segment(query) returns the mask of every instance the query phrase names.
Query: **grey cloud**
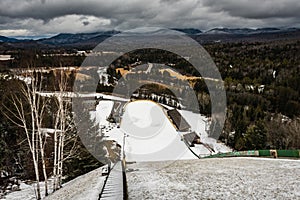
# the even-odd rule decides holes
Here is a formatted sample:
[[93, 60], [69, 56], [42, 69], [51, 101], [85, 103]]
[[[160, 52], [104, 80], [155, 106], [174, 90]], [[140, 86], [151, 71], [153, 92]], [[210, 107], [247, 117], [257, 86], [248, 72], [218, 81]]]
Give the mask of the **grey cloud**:
[[300, 17], [300, 0], [238, 0], [240, 1], [232, 0], [222, 0], [216, 1], [208, 0], [204, 0], [202, 5], [209, 7], [212, 11], [219, 12], [223, 11], [228, 13], [229, 15], [238, 17], [254, 19], [277, 18], [290, 18], [295, 16]]
[[[197, 0], [132, 0], [128, 1], [118, 0], [106, 1], [108, 0], [88, 0], [84, 1], [80, 0], [15, 0], [12, 4], [12, 0], [0, 0], [0, 31], [4, 29], [28, 29], [29, 32], [39, 32], [44, 33], [61, 31], [64, 26], [65, 28], [64, 32], [71, 32], [76, 30], [87, 31], [95, 31], [103, 29], [125, 29], [134, 28], [142, 26], [156, 26], [186, 28], [190, 27], [204, 29], [204, 30], [216, 27], [262, 27], [289, 26], [300, 27], [300, 0]], [[76, 19], [78, 23], [71, 22]]]
[[91, 23], [88, 21], [84, 21], [81, 23], [85, 26], [89, 25]]
[[145, 8], [146, 4], [136, 3], [137, 4], [129, 3], [124, 3], [124, 1], [105, 1], [103, 0], [99, 1], [95, 0], [83, 1], [73, 0], [75, 1], [61, 0], [56, 0], [48, 1], [43, 4], [36, 0], [32, 0], [28, 2], [19, 0], [19, 3], [14, 3], [14, 6], [6, 7], [12, 3], [8, 0], [4, 0], [0, 2], [0, 16], [4, 16], [14, 18], [29, 18], [47, 20], [66, 15], [76, 14], [81, 15], [92, 15], [102, 17], [113, 17], [114, 15], [118, 15], [134, 13], [138, 13], [142, 16], [144, 12], [140, 12], [146, 9]]
[[2, 24], [6, 24], [14, 20], [8, 17], [0, 17], [0, 26]]

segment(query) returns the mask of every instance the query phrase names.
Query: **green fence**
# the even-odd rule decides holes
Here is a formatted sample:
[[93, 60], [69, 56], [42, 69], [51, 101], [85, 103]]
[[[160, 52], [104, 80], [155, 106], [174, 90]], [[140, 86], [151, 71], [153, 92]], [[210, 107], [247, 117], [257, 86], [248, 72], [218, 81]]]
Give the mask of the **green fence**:
[[271, 156], [270, 150], [259, 150], [259, 156], [264, 156], [262, 157]]
[[300, 150], [251, 150], [247, 151], [239, 151], [224, 153], [217, 154], [211, 155], [205, 158], [212, 158], [231, 157], [287, 157], [300, 158]]
[[300, 150], [277, 150], [278, 157], [294, 157], [299, 158], [300, 156]]
[[275, 156], [271, 154], [273, 153], [271, 152], [275, 152], [277, 153], [277, 157], [290, 157], [299, 158], [300, 156], [300, 150], [259, 150], [259, 156], [267, 157], [270, 156]]

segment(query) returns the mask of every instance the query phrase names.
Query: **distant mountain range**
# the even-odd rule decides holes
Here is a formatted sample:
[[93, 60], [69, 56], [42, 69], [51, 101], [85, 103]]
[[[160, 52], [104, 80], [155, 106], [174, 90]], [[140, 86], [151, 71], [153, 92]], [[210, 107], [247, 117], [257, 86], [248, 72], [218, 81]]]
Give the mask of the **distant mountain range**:
[[91, 33], [80, 33], [74, 34], [66, 33], [62, 33], [50, 38], [42, 39], [38, 40], [38, 42], [45, 44], [55, 45], [68, 44], [72, 44], [86, 41], [90, 40], [94, 38], [106, 38], [115, 34], [117, 34], [121, 32], [117, 31], [112, 30], [112, 31], [99, 32]]
[[181, 32], [185, 33], [189, 35], [195, 35], [200, 34], [203, 32], [201, 30], [193, 28], [180, 29], [178, 28], [173, 28], [172, 30], [180, 31]]
[[283, 31], [283, 30], [276, 28], [262, 28], [258, 29], [242, 28], [231, 29], [227, 28], [215, 28], [210, 30], [204, 33], [209, 34], [251, 34], [266, 33], [270, 33]]
[[[116, 34], [120, 33], [120, 31], [110, 30], [112, 31], [106, 31], [90, 33], [77, 33], [73, 34], [69, 33], [61, 33], [55, 36], [48, 38], [44, 38], [36, 40], [24, 39], [18, 39], [10, 37], [0, 36], [0, 43], [11, 43], [12, 46], [20, 47], [28, 45], [33, 46], [51, 47], [60, 46], [65, 46], [80, 47], [84, 46], [89, 48], [109, 37]], [[268, 35], [269, 38], [286, 35], [284, 33], [290, 33], [297, 32], [297, 38], [300, 34], [300, 29], [296, 28], [287, 28], [283, 29], [277, 28], [260, 28], [256, 29], [244, 28], [237, 28], [233, 29], [229, 28], [216, 28], [206, 31], [202, 31], [198, 29], [192, 28], [181, 29], [179, 28], [172, 28], [172, 30], [180, 31], [189, 35], [197, 40], [204, 43], [218, 40], [225, 41], [234, 39], [239, 38], [253, 38], [257, 37], [261, 38], [262, 35]]]
[[2, 36], [0, 36], [0, 42], [16, 42], [20, 41], [20, 40], [13, 38]]

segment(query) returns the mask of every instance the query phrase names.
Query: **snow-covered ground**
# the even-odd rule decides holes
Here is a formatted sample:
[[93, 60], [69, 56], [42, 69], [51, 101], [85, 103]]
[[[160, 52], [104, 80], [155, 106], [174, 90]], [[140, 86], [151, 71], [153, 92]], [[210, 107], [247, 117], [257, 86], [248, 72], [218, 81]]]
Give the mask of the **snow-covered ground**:
[[[21, 183], [20, 186], [20, 191], [16, 191], [9, 193], [2, 198], [0, 198], [0, 200], [32, 200], [36, 199], [35, 196], [35, 192], [34, 187], [35, 189], [35, 184], [30, 185], [23, 183]], [[44, 183], [42, 182], [40, 183], [41, 189], [41, 194], [44, 195]], [[49, 182], [50, 184], [50, 181]]]
[[190, 152], [184, 143], [171, 122], [169, 121], [167, 116], [163, 109], [157, 104], [153, 102], [145, 100], [128, 103], [125, 108], [125, 112], [123, 116], [120, 128], [122, 132], [126, 134], [125, 141], [125, 152], [127, 161], [151, 161], [166, 160], [189, 159], [196, 159], [195, 155]]
[[[124, 148], [127, 161], [156, 161], [167, 160], [190, 159], [197, 159], [197, 157], [190, 151], [182, 140], [182, 133], [178, 133], [171, 121], [169, 120], [165, 109], [158, 104], [154, 102], [146, 100], [140, 100], [138, 101], [130, 102], [125, 105], [120, 128], [110, 125], [106, 120], [110, 113], [113, 107], [112, 101], [100, 101], [96, 108], [96, 112], [92, 111], [92, 117], [96, 116], [97, 122], [99, 122], [101, 127], [105, 127], [103, 130], [108, 140], [116, 140], [122, 147], [124, 143]], [[232, 150], [225, 145], [217, 142], [215, 139], [209, 138], [205, 131], [205, 121], [208, 119], [198, 114], [187, 111], [180, 111], [185, 119], [189, 122], [192, 130], [196, 132], [200, 136], [202, 141], [208, 144], [217, 152], [228, 152]], [[194, 145], [196, 146], [191, 148], [195, 153], [201, 156], [206, 156], [212, 154], [207, 148], [202, 145]]]
[[129, 199], [196, 199], [289, 199], [293, 200], [300, 199], [300, 160], [269, 159], [257, 158], [216, 158], [214, 159], [190, 160], [186, 160], [163, 162], [149, 162], [130, 164], [127, 165], [127, 176], [129, 195]]
[[151, 71], [153, 67], [153, 63], [148, 63], [148, 67], [146, 71], [144, 72], [147, 74], [151, 73]]
[[96, 98], [102, 97], [106, 99], [108, 99], [124, 102], [126, 102], [130, 100], [125, 98], [109, 95], [108, 95], [100, 93], [83, 93], [65, 92], [58, 92], [60, 91], [53, 92], [49, 92], [45, 91], [47, 92], [40, 92], [38, 93], [42, 96], [49, 97], [61, 95], [61, 96], [70, 98], [79, 97], [98, 97]]
[[[54, 193], [51, 194], [47, 197], [43, 199], [47, 200], [87, 200], [85, 199], [92, 200], [97, 200], [102, 189], [104, 183], [105, 177], [101, 175], [102, 171], [102, 167], [92, 171], [88, 173], [78, 177], [64, 184], [62, 188]], [[34, 185], [29, 185], [21, 183], [20, 187], [21, 191], [12, 192], [5, 196], [5, 200], [31, 200], [36, 199], [35, 196]], [[41, 182], [41, 191], [42, 189], [41, 195], [44, 196], [44, 192], [43, 187], [45, 183]], [[52, 191], [51, 186], [51, 180], [49, 181], [50, 191]]]
[[108, 83], [109, 75], [107, 73], [107, 68], [109, 67], [99, 67], [97, 71], [97, 72], [99, 75], [99, 83], [105, 85], [111, 85], [109, 84]]
[[[187, 121], [191, 126], [191, 130], [196, 132], [200, 137], [202, 142], [211, 146], [213, 150], [214, 148], [215, 153], [224, 153], [233, 151], [229, 147], [222, 143], [218, 143], [216, 139], [212, 138], [210, 138], [205, 130], [206, 123], [208, 119], [204, 116], [197, 113], [194, 113], [190, 111], [182, 110], [178, 110], [181, 114]], [[198, 155], [205, 156], [209, 155], [211, 152], [206, 149], [204, 149], [200, 151], [197, 149], [193, 148], [194, 151], [198, 153]]]
[[102, 176], [102, 168], [97, 169], [76, 178], [63, 185], [63, 188], [60, 189], [54, 193], [49, 196], [44, 199], [46, 200], [97, 200], [99, 199], [99, 195], [101, 191], [104, 184], [105, 176]]
[[[125, 110], [120, 129], [106, 121], [113, 107], [113, 101], [129, 102], [129, 99], [106, 94], [96, 93], [77, 94], [71, 93], [66, 93], [62, 96], [75, 97], [75, 96], [86, 97], [102, 97], [110, 100], [100, 101], [96, 108], [96, 112], [91, 112], [92, 117], [95, 117], [103, 129], [104, 134], [109, 137], [106, 139], [117, 141], [121, 146], [123, 143], [124, 133], [130, 137], [125, 137], [125, 150], [128, 155], [127, 160], [142, 160], [141, 155], [147, 153], [155, 151], [160, 152], [159, 150], [171, 144], [178, 145], [177, 148], [170, 149], [168, 150], [173, 152], [177, 160], [180, 156], [181, 159], [191, 159], [196, 157], [186, 150], [188, 149], [182, 145], [181, 136], [167, 119], [167, 117], [161, 107], [157, 104], [150, 101], [142, 101], [145, 103], [138, 103], [139, 101], [132, 102], [127, 104], [128, 109]], [[223, 153], [232, 151], [226, 145], [219, 143], [214, 139], [209, 137], [208, 136], [205, 130], [206, 117], [190, 111], [180, 110], [182, 115], [191, 126], [191, 130], [196, 132], [200, 137], [202, 142], [209, 145], [217, 153]], [[212, 154], [207, 148], [202, 145], [194, 145], [196, 146], [191, 148], [196, 154], [203, 157]], [[174, 157], [165, 157], [161, 154], [158, 159], [157, 154], [150, 159], [143, 160], [143, 161], [156, 160], [174, 160]], [[41, 95], [47, 96], [58, 95], [58, 93], [49, 92], [45, 92]], [[136, 154], [137, 158], [132, 158], [132, 153]], [[144, 137], [141, 141], [141, 136], [143, 137], [147, 134], [147, 141]], [[163, 106], [172, 109], [165, 105]], [[180, 150], [181, 154], [178, 153]]]
[[91, 118], [94, 119], [96, 115], [96, 120], [100, 125], [107, 126], [109, 125], [109, 122], [106, 120], [107, 118], [110, 114], [113, 107], [114, 103], [113, 101], [108, 101], [104, 100], [106, 101], [100, 101], [96, 108], [96, 113], [95, 111], [91, 111], [90, 114], [91, 114]]
[[[150, 101], [136, 101], [127, 104], [125, 110], [120, 127], [121, 128], [114, 127], [110, 130], [104, 132], [108, 140], [114, 140], [123, 146], [124, 135], [126, 136], [124, 148], [127, 161], [149, 161], [166, 160], [189, 159], [195, 159], [196, 157], [192, 154], [181, 140], [182, 139], [168, 119], [163, 110], [158, 104]], [[107, 118], [113, 105], [106, 101], [100, 101], [96, 109], [96, 118], [100, 125], [101, 126], [108, 126], [108, 121], [102, 120]]]
[[[197, 157], [190, 151], [182, 140], [182, 133], [177, 132], [172, 123], [166, 114], [166, 110], [158, 104], [151, 101], [139, 101], [129, 102], [129, 100], [111, 95], [96, 93], [79, 94], [69, 93], [65, 93], [64, 96], [73, 97], [77, 96], [84, 97], [102, 97], [106, 100], [100, 100], [96, 108], [96, 111], [91, 111], [91, 117], [96, 119], [99, 123], [102, 130], [108, 140], [114, 140], [122, 146], [125, 144], [124, 147], [127, 161], [153, 161], [166, 160], [189, 159], [196, 159]], [[226, 145], [219, 143], [214, 139], [209, 137], [208, 136], [205, 130], [206, 117], [190, 111], [181, 110], [180, 112], [185, 119], [191, 126], [191, 130], [196, 132], [200, 137], [202, 142], [209, 145], [215, 152], [213, 153], [223, 153], [232, 151]], [[121, 125], [117, 128], [118, 126], [110, 123], [106, 120], [110, 114], [113, 108], [114, 102], [117, 103], [118, 101], [123, 103], [128, 102], [124, 108], [125, 111], [122, 117]], [[203, 145], [195, 145], [195, 147], [191, 147], [194, 153], [202, 157], [210, 155], [212, 152]], [[45, 92], [41, 94], [47, 96], [58, 95], [58, 93], [49, 92]]]

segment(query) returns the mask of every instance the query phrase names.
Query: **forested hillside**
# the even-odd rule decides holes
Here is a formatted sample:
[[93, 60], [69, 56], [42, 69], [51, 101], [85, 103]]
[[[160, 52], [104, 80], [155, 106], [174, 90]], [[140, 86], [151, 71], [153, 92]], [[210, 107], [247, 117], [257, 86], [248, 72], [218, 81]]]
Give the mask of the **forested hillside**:
[[[273, 149], [300, 149], [300, 42], [296, 40], [286, 40], [230, 42], [214, 42], [205, 44], [204, 47], [211, 56], [219, 70], [224, 81], [227, 98], [227, 105], [225, 126], [219, 139], [236, 150]], [[16, 78], [13, 73], [17, 72], [20, 68], [36, 67], [46, 69], [47, 73], [40, 74], [36, 72], [42, 83], [43, 90], [50, 91], [59, 90], [58, 84], [60, 67], [72, 67], [73, 70], [66, 72], [68, 79], [68, 84], [64, 91], [72, 91], [72, 85], [85, 55], [76, 53], [76, 49], [62, 49], [40, 50], [42, 49], [26, 50], [22, 49], [14, 50], [5, 49], [4, 53], [10, 53], [13, 59], [0, 62], [1, 69], [0, 80], [0, 100], [1, 106], [0, 119], [0, 170], [6, 173], [5, 177], [17, 176], [23, 179], [34, 179], [35, 174], [31, 157], [31, 151], [23, 128], [14, 123], [16, 116], [12, 116], [13, 121], [8, 117], [7, 108], [17, 113], [16, 107], [11, 104], [11, 95], [21, 96], [20, 86], [25, 85], [21, 78]], [[187, 110], [192, 102], [188, 98], [179, 100], [165, 83], [173, 84], [173, 90], [178, 91], [181, 97], [189, 96], [186, 91], [175, 85], [182, 85], [187, 81], [194, 90], [198, 101], [200, 112], [210, 118], [211, 113], [211, 104], [208, 90], [202, 77], [186, 59], [172, 53], [154, 49], [144, 49], [128, 53], [117, 59], [106, 69], [100, 77], [96, 74], [94, 78], [99, 77], [97, 92], [112, 92], [118, 80], [123, 76], [132, 79], [133, 75], [127, 72], [139, 66], [139, 71], [133, 72], [136, 74], [135, 78], [142, 78], [146, 75], [147, 67], [142, 64], [155, 63], [160, 63], [174, 70], [157, 70], [153, 67], [153, 73], [149, 78], [155, 80], [160, 80], [159, 84], [147, 83], [138, 92], [147, 92], [134, 98], [150, 99], [179, 109], [183, 106]], [[65, 134], [71, 139], [65, 148], [66, 152], [70, 151], [75, 146], [77, 151], [64, 162], [63, 172], [67, 181], [100, 165], [84, 147], [77, 135], [75, 129], [70, 129]], [[48, 104], [45, 108], [45, 113], [42, 117], [42, 126], [52, 129], [55, 125], [56, 113], [58, 109], [57, 99], [47, 99]], [[39, 166], [46, 165], [47, 176], [51, 176], [53, 172], [54, 157], [53, 152], [53, 138], [48, 138], [45, 150], [46, 163], [37, 162]], [[30, 116], [30, 105], [24, 101], [24, 109], [26, 117]], [[66, 107], [66, 113], [72, 118], [70, 107]], [[86, 132], [92, 132], [92, 122], [89, 130], [87, 123]], [[41, 169], [39, 172], [41, 180], [43, 180]], [[29, 121], [27, 125], [33, 125]], [[69, 121], [69, 125], [73, 124]]]

